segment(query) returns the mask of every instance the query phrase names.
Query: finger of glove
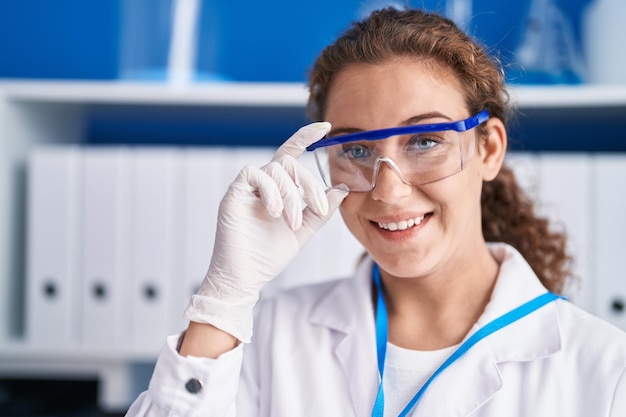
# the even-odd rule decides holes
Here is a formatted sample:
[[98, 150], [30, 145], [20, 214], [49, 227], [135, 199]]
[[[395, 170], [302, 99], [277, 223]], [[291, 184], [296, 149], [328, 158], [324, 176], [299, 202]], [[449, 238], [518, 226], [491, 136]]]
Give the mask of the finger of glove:
[[271, 216], [277, 218], [281, 216], [284, 209], [284, 204], [281, 190], [274, 179], [263, 170], [249, 165], [244, 167], [240, 173], [240, 177], [259, 197], [263, 206]]
[[290, 156], [284, 156], [277, 159], [275, 162], [279, 163], [290, 176], [301, 192], [301, 196], [307, 206], [311, 208], [316, 214], [323, 216], [327, 214], [329, 209], [328, 201], [325, 189], [318, 176], [313, 173], [302, 165], [299, 161]]
[[308, 146], [324, 137], [329, 131], [331, 127], [331, 124], [327, 122], [315, 122], [302, 127], [296, 132], [286, 141], [279, 147], [274, 156], [273, 161], [283, 156], [288, 155], [294, 158], [298, 158], [305, 150]]
[[328, 222], [334, 212], [340, 205], [347, 195], [349, 194], [348, 187], [343, 184], [340, 184], [336, 186], [328, 189], [327, 188], [326, 193], [329, 209], [325, 215], [320, 215], [309, 208], [305, 209], [303, 215], [302, 227], [296, 232], [296, 238], [301, 249], [312, 236], [315, 232], [319, 230], [322, 226]]
[[286, 171], [282, 164], [276, 162], [272, 162], [261, 169], [266, 173], [274, 182], [279, 190], [284, 208], [284, 216], [291, 229], [295, 231], [302, 225], [302, 200], [298, 186], [291, 174]]

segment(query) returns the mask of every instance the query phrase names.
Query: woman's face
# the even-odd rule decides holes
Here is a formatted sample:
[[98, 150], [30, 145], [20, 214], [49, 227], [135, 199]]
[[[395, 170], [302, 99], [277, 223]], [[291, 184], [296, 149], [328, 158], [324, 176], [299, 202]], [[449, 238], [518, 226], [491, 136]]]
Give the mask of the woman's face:
[[[449, 177], [421, 186], [408, 185], [386, 164], [382, 163], [375, 188], [371, 192], [351, 192], [341, 206], [340, 210], [346, 225], [386, 273], [398, 277], [414, 277], [459, 271], [470, 261], [477, 245], [484, 244], [481, 227], [480, 198], [483, 176], [481, 171], [482, 157], [478, 150], [463, 171]], [[351, 65], [338, 74], [332, 85], [328, 96], [326, 118], [332, 125], [331, 133], [339, 132], [380, 129], [405, 125], [411, 120], [427, 123], [455, 121], [470, 118], [458, 81], [449, 73], [415, 60], [400, 58], [373, 65]], [[402, 137], [391, 137], [383, 143], [390, 153], [399, 148]], [[475, 146], [474, 134], [465, 134], [463, 140], [472, 140], [471, 146]]]

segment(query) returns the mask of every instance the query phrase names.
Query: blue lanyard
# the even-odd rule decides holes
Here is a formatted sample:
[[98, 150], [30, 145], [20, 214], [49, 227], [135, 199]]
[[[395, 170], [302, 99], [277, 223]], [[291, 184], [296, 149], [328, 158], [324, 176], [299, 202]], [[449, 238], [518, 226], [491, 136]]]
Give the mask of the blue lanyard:
[[[551, 292], [547, 292], [499, 317], [484, 326], [466, 340], [430, 377], [410, 401], [398, 417], [406, 417], [420, 399], [433, 380], [445, 369], [458, 359], [480, 340], [551, 302], [562, 297]], [[384, 411], [383, 375], [388, 337], [388, 321], [386, 304], [383, 295], [379, 266], [375, 264], [373, 270], [373, 276], [377, 291], [376, 328], [376, 336], [378, 363], [380, 378], [380, 384], [371, 417], [383, 417]]]

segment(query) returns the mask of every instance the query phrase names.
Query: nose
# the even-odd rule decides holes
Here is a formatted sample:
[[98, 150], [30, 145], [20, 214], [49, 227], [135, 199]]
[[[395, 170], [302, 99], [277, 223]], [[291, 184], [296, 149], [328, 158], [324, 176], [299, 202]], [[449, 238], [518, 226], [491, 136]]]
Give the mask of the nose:
[[406, 196], [410, 194], [412, 190], [411, 184], [407, 181], [397, 165], [393, 160], [381, 157], [378, 158], [373, 177], [374, 187], [371, 193], [373, 199], [383, 201], [393, 201], [398, 198]]

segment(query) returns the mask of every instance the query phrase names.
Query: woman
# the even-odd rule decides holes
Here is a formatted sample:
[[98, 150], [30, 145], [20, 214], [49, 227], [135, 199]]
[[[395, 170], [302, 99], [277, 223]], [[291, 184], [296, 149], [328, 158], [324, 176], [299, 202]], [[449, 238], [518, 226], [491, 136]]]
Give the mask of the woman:
[[[185, 335], [171, 337], [159, 358], [150, 387], [130, 408], [128, 415], [305, 416], [615, 416], [626, 416], [626, 335], [553, 294], [560, 291], [569, 272], [563, 236], [549, 232], [545, 220], [538, 219], [503, 162], [507, 144], [506, 101], [502, 69], [481, 48], [446, 19], [417, 10], [389, 9], [378, 11], [355, 25], [319, 55], [311, 74], [309, 110], [313, 119], [326, 121], [305, 126], [279, 148], [272, 162], [260, 169], [245, 167], [221, 202], [214, 253], [205, 279], [186, 312], [190, 323]], [[252, 312], [264, 284], [278, 274], [338, 206], [346, 225], [368, 252], [352, 278], [297, 288], [258, 305], [252, 344]], [[295, 160], [307, 148], [314, 151], [328, 188]], [[308, 205], [302, 211], [300, 195]]]

